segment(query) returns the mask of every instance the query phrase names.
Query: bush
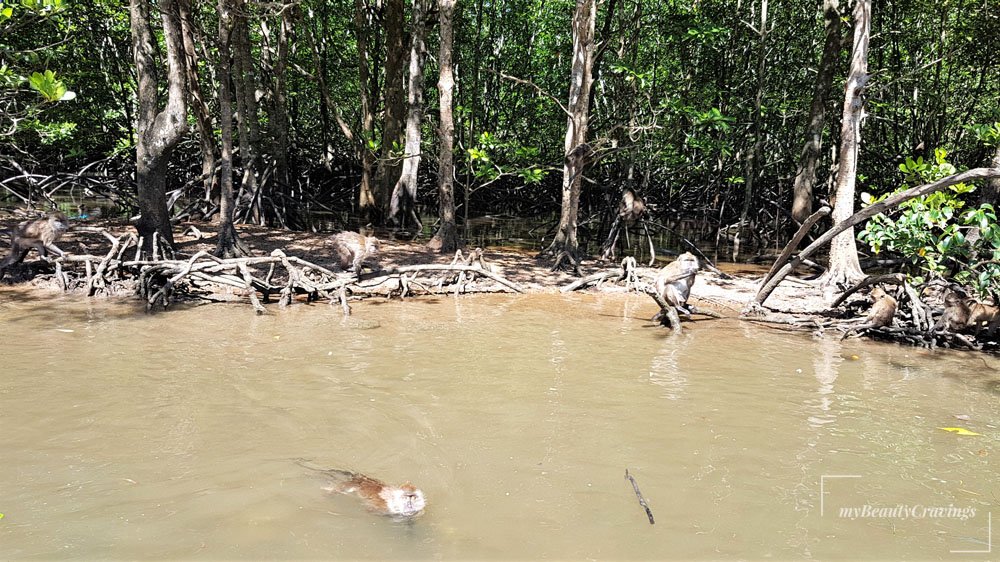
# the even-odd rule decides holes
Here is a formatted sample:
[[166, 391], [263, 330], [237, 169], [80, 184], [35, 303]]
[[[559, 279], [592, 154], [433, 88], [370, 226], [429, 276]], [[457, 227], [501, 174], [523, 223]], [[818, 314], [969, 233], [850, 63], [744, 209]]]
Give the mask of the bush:
[[[898, 255], [910, 263], [905, 272], [918, 284], [935, 277], [952, 279], [963, 284], [971, 285], [977, 294], [984, 296], [1000, 288], [1000, 231], [993, 206], [985, 203], [976, 208], [966, 209], [965, 197], [976, 188], [960, 182], [946, 190], [906, 201], [888, 215], [880, 214], [872, 218], [858, 235], [858, 239], [867, 244], [875, 255], [886, 253]], [[947, 152], [943, 149], [936, 149], [933, 163], [925, 162], [922, 157], [915, 160], [909, 158], [899, 167], [904, 176], [904, 182], [895, 193], [957, 173], [955, 167], [946, 161]], [[862, 193], [862, 203], [867, 206], [889, 197], [890, 192], [876, 198], [867, 193]]]

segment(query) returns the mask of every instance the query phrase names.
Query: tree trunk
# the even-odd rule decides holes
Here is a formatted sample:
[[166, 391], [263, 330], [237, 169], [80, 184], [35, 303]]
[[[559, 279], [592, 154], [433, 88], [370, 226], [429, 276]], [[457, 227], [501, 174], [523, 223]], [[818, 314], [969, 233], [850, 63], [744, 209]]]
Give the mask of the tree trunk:
[[[853, 14], [854, 32], [850, 73], [846, 82], [839, 154], [839, 167], [832, 218], [835, 226], [854, 215], [856, 176], [859, 150], [861, 143], [861, 126], [864, 115], [864, 90], [869, 79], [867, 72], [867, 60], [870, 34], [871, 0], [856, 0]], [[850, 285], [863, 277], [858, 258], [855, 236], [853, 226], [840, 234], [831, 243], [828, 270], [821, 279], [821, 283], [828, 286], [840, 283]]]
[[568, 258], [573, 262], [573, 270], [577, 269], [580, 257], [577, 236], [577, 225], [583, 168], [591, 157], [591, 149], [586, 143], [589, 114], [589, 104], [592, 73], [596, 11], [595, 0], [577, 0], [573, 21], [573, 54], [568, 109], [567, 129], [564, 146], [565, 152], [561, 213], [555, 236], [550, 246], [542, 254], [555, 256], [555, 265], [560, 266], [563, 259]]
[[248, 19], [248, 6], [245, 0], [233, 0], [233, 26], [231, 40], [233, 63], [232, 77], [237, 103], [240, 163], [243, 170], [240, 192], [240, 201], [248, 201], [251, 208], [247, 215], [257, 224], [265, 224], [265, 217], [261, 208], [261, 195], [258, 188], [258, 148], [260, 144], [260, 131], [256, 93], [257, 86], [252, 58]]
[[455, 202], [453, 189], [454, 167], [453, 156], [454, 126], [452, 102], [454, 86], [454, 77], [452, 65], [453, 22], [456, 0], [439, 0], [440, 36], [440, 45], [439, 60], [440, 72], [438, 85], [440, 110], [440, 146], [438, 176], [439, 188], [439, 209], [440, 227], [428, 244], [430, 249], [442, 252], [453, 252], [458, 246]]
[[248, 255], [248, 251], [240, 241], [234, 227], [234, 201], [232, 157], [233, 149], [233, 122], [231, 81], [232, 77], [232, 39], [236, 6], [233, 5], [234, 0], [219, 0], [218, 5], [219, 16], [218, 73], [219, 89], [218, 93], [221, 136], [222, 145], [220, 163], [220, 215], [217, 244], [215, 255], [222, 258], [229, 258]]
[[273, 93], [270, 124], [273, 141], [271, 153], [274, 163], [274, 179], [278, 189], [286, 191], [291, 183], [291, 176], [289, 168], [288, 155], [290, 151], [289, 118], [287, 105], [286, 84], [286, 71], [288, 59], [289, 43], [289, 37], [292, 31], [292, 16], [294, 8], [290, 6], [282, 10], [277, 39], [277, 52], [273, 67]]
[[368, 0], [355, 0], [355, 28], [357, 37], [360, 103], [361, 135], [359, 140], [358, 157], [361, 168], [361, 179], [359, 191], [358, 208], [361, 214], [370, 218], [377, 214], [377, 205], [372, 184], [372, 168], [374, 164], [374, 155], [369, 145], [374, 135], [374, 117], [371, 107], [369, 90], [370, 82], [369, 56], [368, 49], [368, 32], [370, 28], [369, 7]]
[[404, 33], [404, 9], [403, 0], [386, 0], [385, 16], [386, 46], [385, 85], [385, 107], [381, 151], [376, 172], [374, 193], [375, 197], [375, 207], [370, 209], [369, 219], [375, 223], [383, 223], [391, 192], [400, 174], [400, 162], [398, 156], [392, 153], [400, 141], [406, 110], [404, 98], [403, 62], [406, 56], [403, 39]]
[[[405, 135], [405, 153], [400, 176], [393, 189], [390, 205], [389, 218], [394, 222], [406, 222], [406, 214], [411, 213], [416, 221], [418, 230], [420, 226], [415, 210], [419, 164], [421, 160], [421, 128], [423, 96], [423, 71], [427, 51], [425, 43], [425, 15], [427, 11], [426, 0], [413, 0], [410, 60], [409, 64], [408, 107]], [[407, 208], [402, 219], [398, 216], [402, 206]]]
[[191, 105], [196, 117], [202, 160], [202, 175], [205, 192], [205, 202], [212, 202], [213, 188], [216, 184], [215, 177], [216, 155], [210, 111], [201, 91], [197, 70], [198, 66], [198, 59], [195, 41], [193, 15], [191, 9], [191, 0], [178, 0], [179, 13], [184, 47], [186, 68], [187, 84]]
[[148, 0], [130, 0], [130, 20], [137, 76], [137, 100], [138, 104], [136, 158], [137, 199], [140, 215], [136, 228], [143, 241], [142, 252], [146, 257], [152, 255], [154, 233], [158, 234], [160, 241], [172, 249], [173, 243], [169, 210], [166, 203], [166, 179], [167, 165], [170, 154], [187, 130], [185, 100], [186, 95], [182, 36], [176, 0], [157, 0], [162, 22], [167, 62], [167, 101], [163, 110], [158, 110], [157, 62], [154, 58], [157, 50], [151, 27]]
[[816, 78], [806, 133], [806, 138], [799, 161], [798, 168], [794, 181], [791, 214], [795, 221], [800, 224], [811, 214], [816, 173], [822, 149], [822, 137], [825, 124], [826, 99], [832, 87], [833, 79], [838, 61], [841, 44], [841, 23], [838, 0], [823, 0], [824, 17], [826, 22], [824, 46]]

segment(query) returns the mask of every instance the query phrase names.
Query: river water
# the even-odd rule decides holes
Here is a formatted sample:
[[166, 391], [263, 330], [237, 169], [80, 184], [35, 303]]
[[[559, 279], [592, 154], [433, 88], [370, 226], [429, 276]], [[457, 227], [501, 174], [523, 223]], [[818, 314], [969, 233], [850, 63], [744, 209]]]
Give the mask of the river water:
[[[7, 559], [617, 559], [989, 558], [1000, 524], [991, 514], [999, 499], [1000, 361], [988, 356], [921, 350], [858, 340], [821, 339], [729, 319], [692, 322], [677, 336], [648, 322], [656, 307], [646, 296], [486, 296], [358, 303], [349, 319], [327, 304], [298, 305], [257, 318], [248, 306], [181, 307], [149, 316], [131, 303], [32, 297], [7, 288], [0, 292], [0, 336], [5, 344], [0, 379], [0, 557]], [[356, 470], [394, 483], [410, 480], [425, 491], [429, 508], [413, 521], [401, 522], [367, 512], [356, 498], [324, 492], [324, 475], [295, 464], [300, 457], [318, 466]], [[624, 472], [629, 469], [656, 519], [651, 526]], [[961, 435], [944, 429], [957, 426], [979, 435]]]

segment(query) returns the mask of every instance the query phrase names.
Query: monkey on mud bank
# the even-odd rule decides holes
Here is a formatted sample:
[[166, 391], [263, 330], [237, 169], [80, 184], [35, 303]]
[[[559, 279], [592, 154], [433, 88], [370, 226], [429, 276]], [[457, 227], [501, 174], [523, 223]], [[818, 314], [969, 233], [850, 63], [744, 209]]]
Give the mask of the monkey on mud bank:
[[0, 276], [7, 267], [22, 262], [29, 251], [33, 248], [38, 252], [41, 257], [46, 257], [50, 251], [60, 257], [64, 255], [63, 251], [53, 244], [69, 229], [69, 224], [65, 215], [60, 212], [54, 212], [45, 217], [22, 222], [10, 230], [11, 247], [9, 253], [0, 263]]
[[380, 241], [376, 237], [349, 231], [343, 231], [333, 236], [332, 241], [338, 265], [345, 271], [353, 271], [360, 277], [362, 266], [367, 265], [374, 270], [380, 269], [379, 261]]

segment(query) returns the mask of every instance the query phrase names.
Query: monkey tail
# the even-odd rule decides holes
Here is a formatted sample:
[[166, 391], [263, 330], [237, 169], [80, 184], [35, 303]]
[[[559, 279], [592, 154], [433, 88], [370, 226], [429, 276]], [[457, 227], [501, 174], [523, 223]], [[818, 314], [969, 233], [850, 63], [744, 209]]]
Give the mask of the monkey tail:
[[338, 469], [324, 468], [313, 463], [311, 459], [301, 458], [302, 457], [292, 459], [295, 464], [312, 471], [318, 472], [339, 481], [344, 480], [349, 480], [357, 477], [358, 475], [354, 472]]

